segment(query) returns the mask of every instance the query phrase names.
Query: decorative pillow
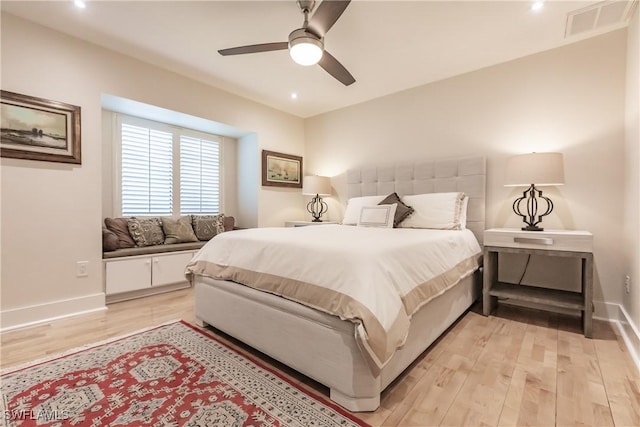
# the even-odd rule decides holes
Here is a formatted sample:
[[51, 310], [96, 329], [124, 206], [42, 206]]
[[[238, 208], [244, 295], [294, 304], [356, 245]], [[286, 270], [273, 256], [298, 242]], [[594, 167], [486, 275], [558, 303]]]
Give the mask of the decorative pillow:
[[225, 231], [224, 225], [225, 221], [225, 217], [223, 213], [218, 215], [192, 215], [192, 223], [196, 238], [201, 241], [206, 241]]
[[198, 241], [191, 224], [191, 216], [183, 216], [182, 218], [176, 219], [169, 217], [162, 217], [162, 227], [165, 237], [164, 244], [172, 244]]
[[224, 221], [223, 219], [224, 227], [224, 231], [231, 231], [234, 229], [235, 225], [235, 218], [232, 216], [224, 216]]
[[397, 207], [395, 213], [393, 227], [395, 228], [410, 215], [414, 212], [413, 208], [403, 203], [398, 195], [394, 192], [388, 196], [378, 204], [381, 205], [387, 205], [396, 203]]
[[358, 226], [371, 227], [392, 228], [394, 223], [394, 217], [398, 204], [395, 203], [387, 205], [363, 206], [357, 224]]
[[164, 240], [164, 236], [162, 228], [162, 224], [160, 219], [156, 217], [143, 218], [131, 217], [128, 222], [128, 228], [131, 235], [137, 246], [149, 246], [162, 244]]
[[119, 240], [117, 235], [112, 231], [103, 226], [102, 231], [102, 239], [103, 251], [108, 252], [116, 250], [119, 248]]
[[462, 202], [464, 197], [464, 193], [458, 192], [453, 192], [449, 193], [434, 193], [402, 196], [402, 201], [406, 204], [410, 205], [415, 209], [414, 213], [401, 223], [400, 228], [416, 228], [445, 229], [454, 230], [461, 229], [461, 222], [460, 222]]
[[131, 248], [136, 246], [135, 242], [132, 238], [129, 231], [128, 226], [128, 218], [105, 218], [104, 222], [108, 230], [109, 230], [116, 234], [118, 241], [118, 248]]
[[363, 197], [355, 197], [348, 200], [342, 223], [344, 225], [357, 225], [361, 210], [363, 206], [375, 206], [385, 198], [385, 196], [365, 196]]

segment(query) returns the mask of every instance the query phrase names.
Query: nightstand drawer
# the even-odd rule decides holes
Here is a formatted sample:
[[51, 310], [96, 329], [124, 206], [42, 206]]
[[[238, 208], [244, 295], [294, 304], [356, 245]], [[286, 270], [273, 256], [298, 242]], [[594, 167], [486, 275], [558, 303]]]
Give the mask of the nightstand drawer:
[[553, 230], [539, 232], [523, 231], [516, 229], [489, 229], [484, 232], [484, 246], [491, 246], [517, 248], [580, 252], [592, 252], [593, 241], [593, 237], [591, 233], [585, 231]]
[[285, 227], [301, 227], [308, 226], [325, 225], [338, 224], [337, 222], [331, 221], [322, 221], [318, 222], [310, 221], [286, 221], [285, 223]]

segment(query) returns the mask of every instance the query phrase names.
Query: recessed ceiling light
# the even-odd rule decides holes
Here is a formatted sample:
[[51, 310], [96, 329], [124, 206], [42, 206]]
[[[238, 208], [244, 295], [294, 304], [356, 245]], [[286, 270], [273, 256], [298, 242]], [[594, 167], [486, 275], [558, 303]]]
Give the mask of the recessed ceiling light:
[[295, 93], [291, 93], [291, 99], [297, 99], [298, 97], [297, 93], [293, 92]]
[[75, 0], [73, 1], [75, 6], [82, 9], [86, 8], [86, 4], [84, 0]]
[[537, 12], [543, 9], [544, 5], [544, 1], [540, 0], [536, 1], [531, 5], [531, 11], [536, 12]]

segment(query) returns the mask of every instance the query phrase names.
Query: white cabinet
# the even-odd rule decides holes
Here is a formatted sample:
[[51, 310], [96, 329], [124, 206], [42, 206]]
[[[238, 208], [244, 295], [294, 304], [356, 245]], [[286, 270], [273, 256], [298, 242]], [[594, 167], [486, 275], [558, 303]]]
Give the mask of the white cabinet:
[[152, 278], [151, 265], [151, 257], [144, 257], [142, 258], [130, 258], [105, 261], [106, 267], [105, 273], [106, 283], [106, 293], [107, 295], [136, 290], [150, 287]]
[[193, 256], [195, 252], [190, 252], [186, 253], [169, 254], [158, 256], [154, 256], [152, 259], [152, 271], [151, 286], [160, 286], [174, 283], [185, 282], [186, 280], [184, 272], [186, 266]]
[[147, 290], [157, 287], [187, 282], [184, 273], [187, 264], [193, 256], [196, 251], [185, 251], [172, 253], [111, 259], [105, 260], [105, 284], [107, 296], [117, 294], [134, 291]]

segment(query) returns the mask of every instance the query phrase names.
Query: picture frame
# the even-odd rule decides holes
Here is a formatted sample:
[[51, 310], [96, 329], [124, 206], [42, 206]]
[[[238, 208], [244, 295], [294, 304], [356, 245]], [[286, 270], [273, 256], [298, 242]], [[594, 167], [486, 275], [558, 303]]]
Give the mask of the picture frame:
[[77, 164], [81, 164], [81, 134], [80, 121], [81, 111], [80, 107], [65, 103], [1, 90], [0, 95], [0, 115], [1, 119], [0, 148], [0, 157]]
[[262, 150], [262, 185], [266, 186], [296, 188], [302, 188], [303, 172], [303, 157], [265, 150]]

